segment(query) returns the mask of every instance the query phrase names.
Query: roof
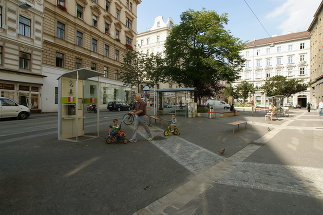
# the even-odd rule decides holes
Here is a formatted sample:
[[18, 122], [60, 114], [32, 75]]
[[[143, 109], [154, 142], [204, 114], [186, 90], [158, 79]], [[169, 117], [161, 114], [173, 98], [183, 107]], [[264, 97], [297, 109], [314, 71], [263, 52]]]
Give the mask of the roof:
[[317, 21], [318, 16], [321, 11], [322, 11], [323, 7], [323, 2], [322, 0], [317, 10], [314, 15], [314, 17], [308, 29], [308, 31], [311, 31], [313, 27]]
[[310, 38], [310, 34], [308, 31], [304, 31], [304, 32], [293, 33], [279, 36], [272, 37], [261, 39], [246, 43], [245, 45], [248, 47], [250, 47], [266, 45], [270, 44], [283, 42], [293, 40]]
[[73, 78], [73, 79], [86, 80], [93, 77], [100, 76], [103, 74], [86, 68], [80, 68], [82, 69], [78, 69], [71, 71], [65, 73], [58, 78], [59, 79], [63, 77]]

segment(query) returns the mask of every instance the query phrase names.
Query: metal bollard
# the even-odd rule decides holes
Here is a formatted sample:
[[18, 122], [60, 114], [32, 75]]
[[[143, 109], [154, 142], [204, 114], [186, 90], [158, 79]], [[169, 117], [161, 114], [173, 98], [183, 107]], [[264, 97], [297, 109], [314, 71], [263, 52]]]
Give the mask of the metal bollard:
[[210, 106], [209, 110], [208, 114], [209, 112], [209, 119], [214, 119], [215, 117], [215, 113], [212, 106]]

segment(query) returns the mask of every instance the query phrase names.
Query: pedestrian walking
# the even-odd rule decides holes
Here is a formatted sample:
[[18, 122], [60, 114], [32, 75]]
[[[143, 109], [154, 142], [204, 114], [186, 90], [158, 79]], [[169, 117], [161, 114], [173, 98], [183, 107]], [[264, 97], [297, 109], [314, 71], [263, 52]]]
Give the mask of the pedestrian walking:
[[322, 116], [323, 116], [323, 98], [322, 98], [320, 103], [319, 104], [319, 108], [318, 106], [319, 110], [319, 115]]
[[309, 113], [311, 109], [311, 105], [308, 101], [307, 105], [307, 109]]
[[143, 126], [148, 136], [147, 140], [151, 141], [152, 140], [152, 136], [150, 130], [148, 126], [145, 122], [146, 108], [146, 103], [141, 99], [141, 95], [140, 94], [136, 94], [135, 97], [136, 102], [134, 105], [134, 110], [130, 112], [130, 113], [135, 115], [134, 124], [134, 133], [132, 137], [129, 141], [132, 142], [136, 142], [136, 138], [138, 130], [139, 125]]

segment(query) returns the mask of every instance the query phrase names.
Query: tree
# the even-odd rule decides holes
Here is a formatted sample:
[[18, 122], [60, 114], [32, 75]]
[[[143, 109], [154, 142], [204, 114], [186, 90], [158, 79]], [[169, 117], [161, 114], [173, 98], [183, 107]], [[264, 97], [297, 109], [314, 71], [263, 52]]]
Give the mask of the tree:
[[147, 56], [146, 55], [145, 68], [147, 81], [147, 85], [153, 87], [159, 83], [164, 82], [167, 80], [164, 73], [165, 61], [162, 57], [161, 54], [155, 54], [157, 55], [151, 54]]
[[239, 39], [232, 36], [230, 32], [224, 29], [224, 25], [228, 22], [227, 14], [219, 15], [213, 11], [205, 11], [207, 10], [197, 11], [189, 10], [181, 14], [181, 23], [173, 28], [165, 43], [166, 51], [166, 60], [167, 64], [164, 71], [165, 75], [170, 78], [173, 82], [189, 87], [193, 87], [196, 89], [195, 94], [195, 101], [199, 100], [204, 96], [210, 96], [220, 89], [221, 81], [225, 81], [232, 82], [237, 78], [237, 74], [244, 62], [239, 53], [243, 48], [243, 44]]
[[123, 71], [120, 75], [121, 78], [125, 85], [131, 87], [136, 86], [139, 93], [139, 86], [145, 82], [146, 73], [145, 75], [145, 56], [142, 54], [136, 51], [130, 50], [132, 49], [127, 49], [124, 56], [123, 57], [122, 67]]
[[274, 76], [267, 80], [266, 81], [264, 85], [263, 84], [262, 89], [266, 92], [267, 96], [271, 96], [282, 95], [286, 97], [290, 97], [293, 94], [307, 90], [308, 84], [303, 83], [301, 80], [293, 79], [291, 79], [287, 80], [287, 78], [283, 76]]
[[238, 97], [236, 89], [230, 84], [228, 85], [224, 88], [223, 87], [222, 94], [225, 98], [227, 98], [231, 96], [234, 98], [237, 98]]
[[248, 98], [249, 94], [249, 93], [253, 93], [255, 92], [255, 88], [254, 88], [253, 84], [246, 82], [248, 81], [243, 81], [238, 85], [237, 85], [236, 89], [238, 97], [243, 99], [244, 103], [247, 98]]

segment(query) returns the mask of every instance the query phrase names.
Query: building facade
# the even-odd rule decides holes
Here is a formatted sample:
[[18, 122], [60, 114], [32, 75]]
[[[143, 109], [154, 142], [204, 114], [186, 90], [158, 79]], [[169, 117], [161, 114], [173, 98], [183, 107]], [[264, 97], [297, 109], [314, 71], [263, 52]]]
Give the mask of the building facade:
[[310, 59], [311, 69], [310, 75], [311, 85], [311, 103], [314, 108], [318, 107], [318, 103], [323, 99], [323, 48], [322, 50], [323, 44], [323, 34], [322, 36], [323, 30], [323, 3], [322, 1], [314, 16], [314, 18], [308, 30], [311, 36], [311, 55]]
[[57, 78], [65, 72], [81, 68], [88, 68], [102, 73], [101, 94], [103, 96], [102, 103], [106, 103], [112, 101], [128, 101], [131, 88], [124, 87], [120, 79], [121, 67], [121, 62], [123, 54], [127, 48], [132, 48], [136, 40], [137, 5], [141, 3], [141, 0], [77, 0], [73, 1], [61, 0], [45, 0], [44, 10], [43, 75], [45, 74], [43, 92], [43, 112], [50, 112], [57, 111], [58, 95], [58, 85]]
[[[267, 38], [253, 41], [246, 44], [246, 48], [241, 52], [242, 56], [246, 59], [245, 66], [240, 73], [240, 79], [234, 83], [234, 87], [243, 81], [247, 81], [252, 84], [258, 89], [251, 99], [258, 105], [263, 105], [268, 104], [268, 99], [265, 94], [259, 89], [265, 82], [269, 78], [277, 75], [281, 75], [287, 77], [287, 79], [297, 79], [301, 80], [305, 83], [309, 83], [310, 79], [310, 36], [308, 32], [301, 32]], [[298, 93], [293, 95], [289, 98], [285, 98], [284, 104], [290, 104], [294, 106], [299, 105], [305, 107], [310, 98], [309, 88], [307, 91]]]
[[42, 43], [43, 21], [43, 0], [27, 1], [23, 2], [18, 0], [0, 0], [0, 96], [10, 98], [18, 103], [29, 107], [34, 112], [39, 112], [41, 109], [41, 94], [43, 81], [42, 68]]

